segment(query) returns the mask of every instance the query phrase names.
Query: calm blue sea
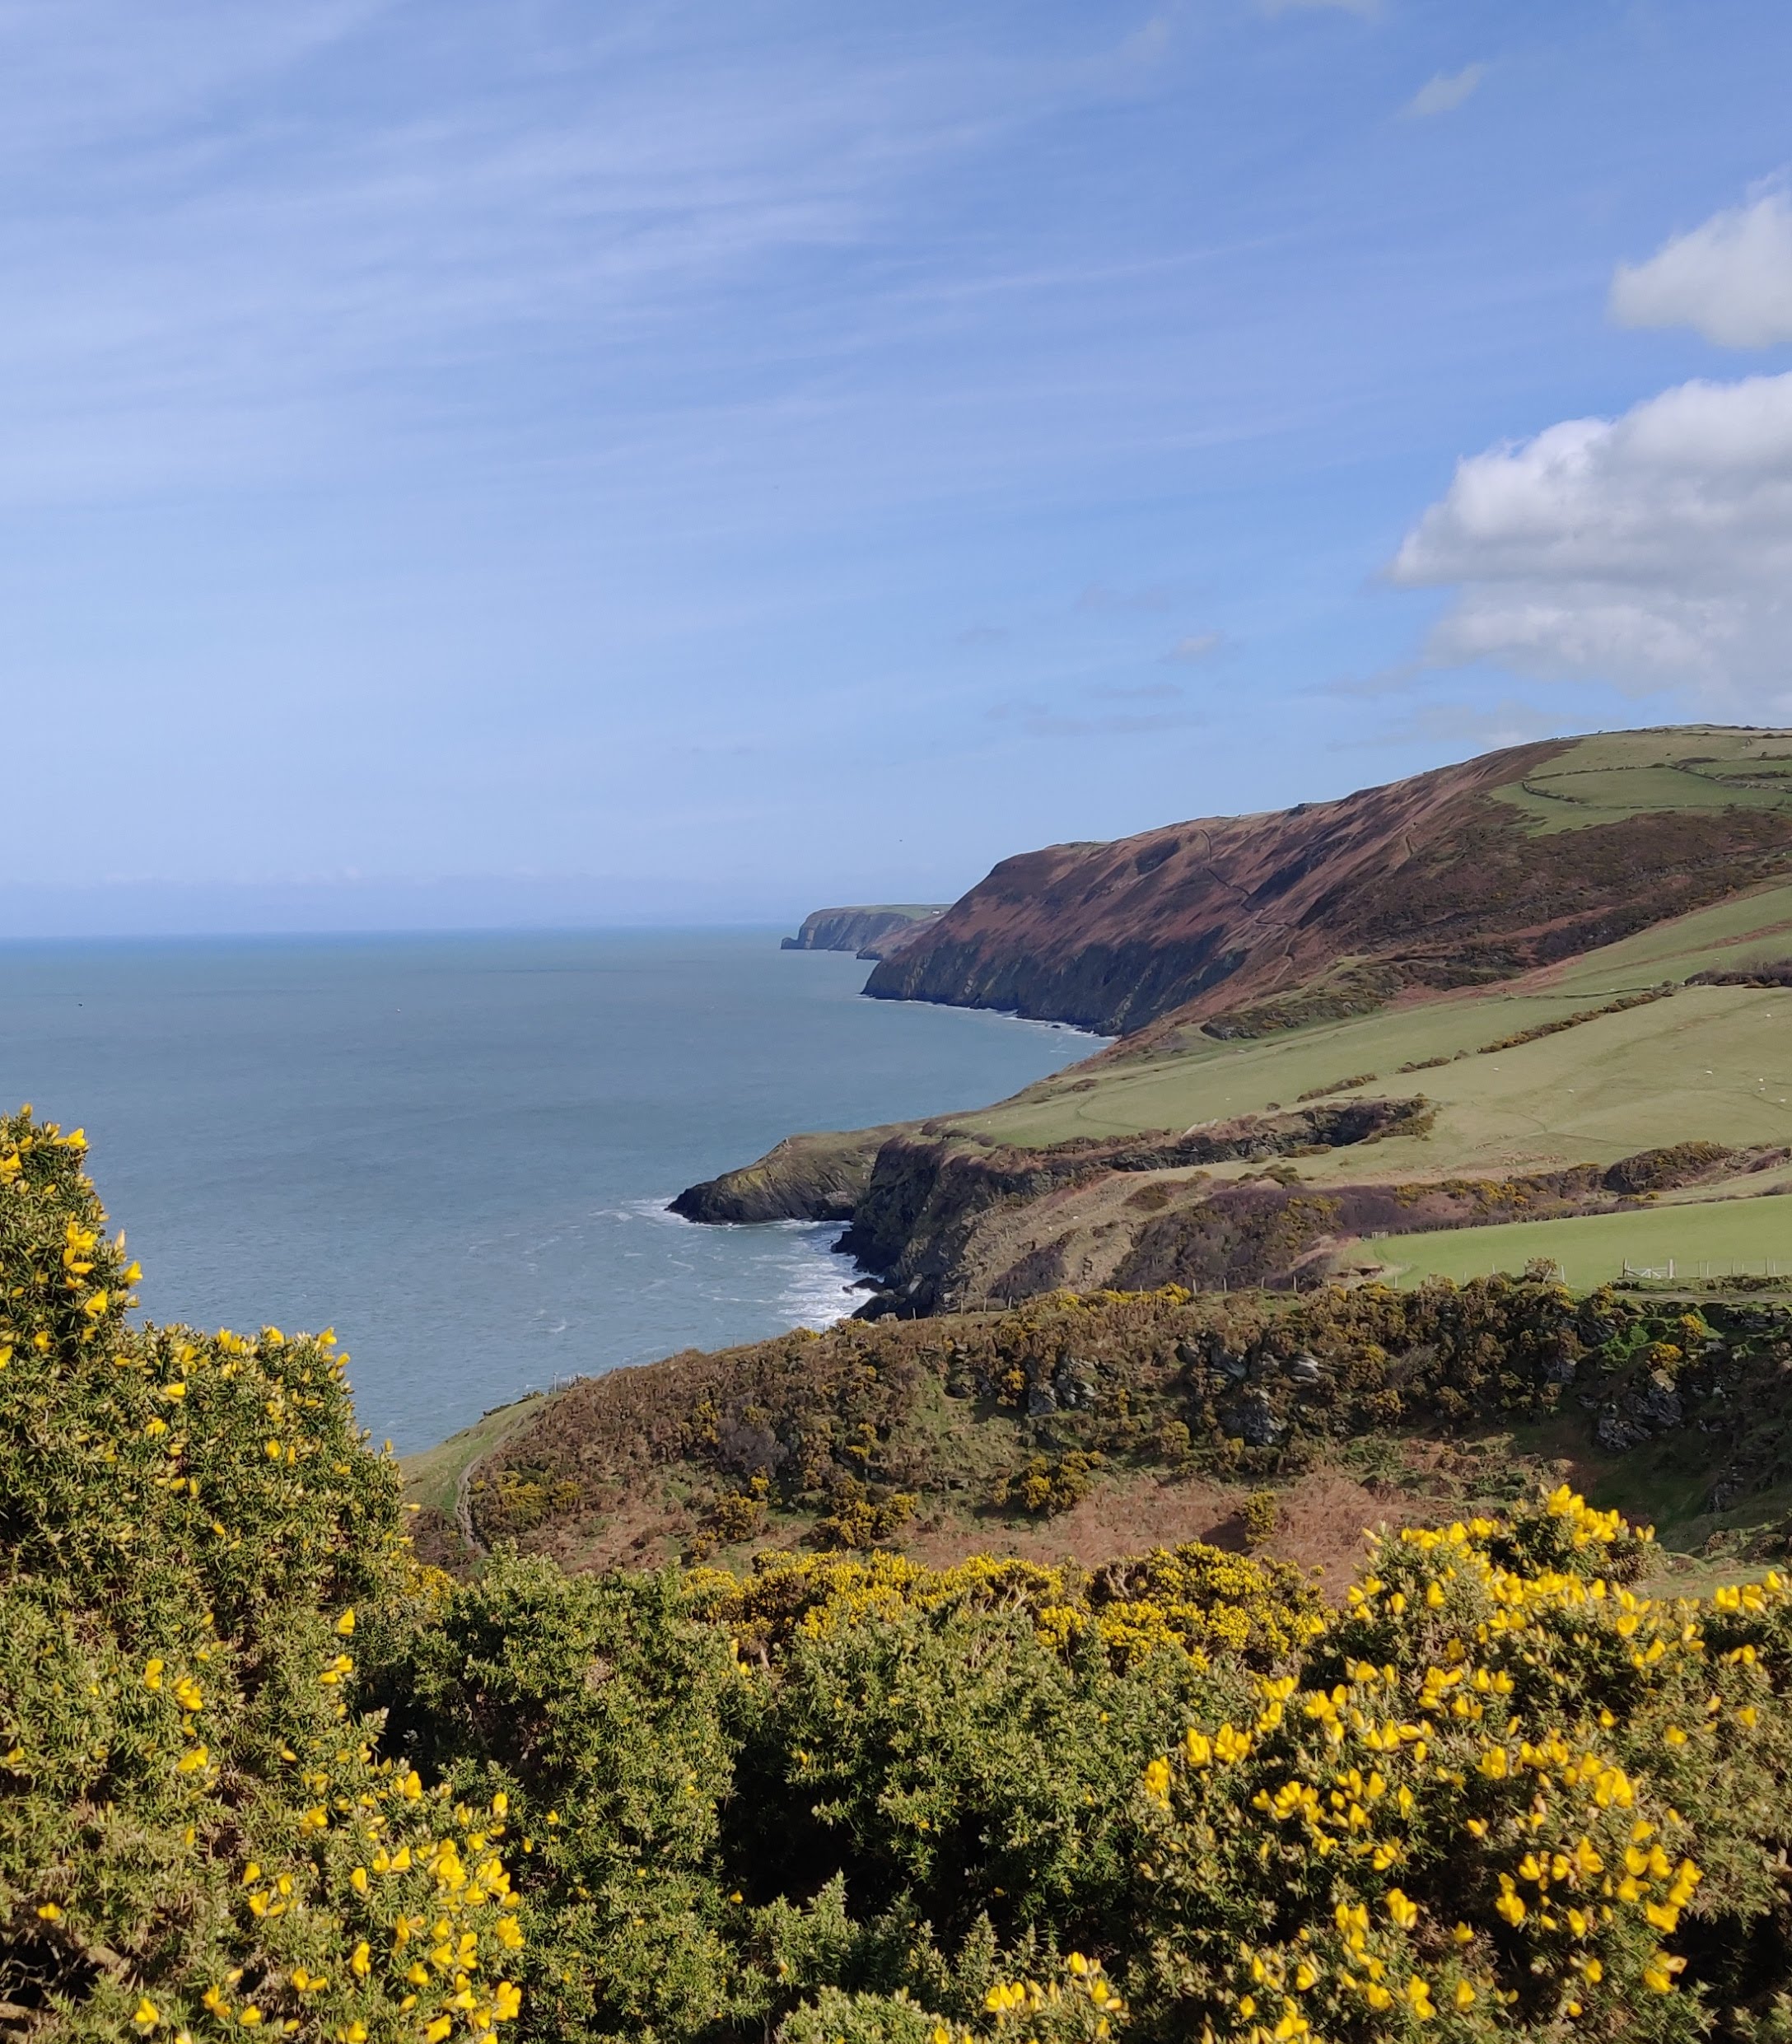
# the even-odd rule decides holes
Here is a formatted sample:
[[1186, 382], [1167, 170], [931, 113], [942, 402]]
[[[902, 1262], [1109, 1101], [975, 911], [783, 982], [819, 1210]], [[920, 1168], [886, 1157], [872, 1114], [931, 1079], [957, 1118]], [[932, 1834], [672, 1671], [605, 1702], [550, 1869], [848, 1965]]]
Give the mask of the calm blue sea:
[[791, 1131], [863, 1125], [991, 1102], [1094, 1048], [1087, 1036], [1004, 1017], [857, 998], [869, 968], [847, 955], [780, 952], [776, 932], [735, 931], [0, 945], [0, 1099], [86, 1128], [100, 1192], [142, 1265], [145, 1312], [205, 1327], [336, 1328], [347, 1348], [362, 1422], [404, 1453], [432, 1442], [532, 1386], [665, 1354], [825, 1323], [856, 1304], [832, 1227], [698, 1228], [665, 1214], [664, 1202], [685, 1183], [752, 1159]]

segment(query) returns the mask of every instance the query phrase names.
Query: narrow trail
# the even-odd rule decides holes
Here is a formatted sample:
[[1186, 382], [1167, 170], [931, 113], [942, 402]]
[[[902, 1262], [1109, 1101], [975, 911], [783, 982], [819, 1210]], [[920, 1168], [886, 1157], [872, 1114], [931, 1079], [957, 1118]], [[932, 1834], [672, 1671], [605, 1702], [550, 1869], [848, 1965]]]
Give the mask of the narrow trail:
[[470, 1508], [470, 1491], [476, 1475], [504, 1444], [536, 1403], [534, 1393], [517, 1402], [517, 1408], [506, 1425], [470, 1456], [460, 1472], [455, 1484], [454, 1516], [463, 1540], [474, 1554], [484, 1556], [489, 1551], [475, 1530]]
[[469, 1459], [457, 1480], [455, 1505], [455, 1519], [463, 1540], [472, 1552], [483, 1557], [488, 1552], [475, 1530], [471, 1515], [469, 1497], [470, 1481], [474, 1472], [491, 1452], [490, 1448]]

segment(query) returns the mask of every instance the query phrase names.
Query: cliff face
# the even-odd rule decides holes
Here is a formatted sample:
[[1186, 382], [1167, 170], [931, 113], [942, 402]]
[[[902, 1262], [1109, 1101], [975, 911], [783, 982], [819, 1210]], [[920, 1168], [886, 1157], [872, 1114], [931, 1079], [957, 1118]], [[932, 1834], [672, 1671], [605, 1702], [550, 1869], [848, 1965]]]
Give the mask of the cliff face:
[[781, 949], [852, 952], [861, 957], [882, 959], [908, 942], [945, 912], [941, 906], [878, 906], [828, 908], [814, 912], [805, 919], [796, 936], [782, 939]]
[[1599, 827], [1534, 835], [1518, 807], [1492, 797], [1568, 749], [1551, 743], [1516, 749], [1341, 799], [1271, 814], [1197, 820], [1106, 844], [1054, 847], [1010, 859], [870, 976], [868, 995], [1005, 1010], [1121, 1035], [1174, 1014], [1221, 1036], [1245, 1036], [1373, 1009], [1406, 987], [1440, 987], [1507, 978], [1723, 898], [1792, 857], [1792, 817], [1776, 810], [1720, 807], [1620, 817]]
[[[1365, 1241], [1507, 1222], [1625, 1211], [1663, 1192], [1785, 1165], [1785, 1146], [1743, 1152], [1697, 1142], [1636, 1153], [1611, 1165], [1588, 1164], [1504, 1176], [1374, 1179], [1376, 1145], [1393, 1138], [1425, 1138], [1433, 1121], [1431, 1104], [1418, 1096], [1342, 1101], [1193, 1130], [1023, 1150], [978, 1144], [949, 1132], [908, 1132], [884, 1145], [841, 1246], [882, 1281], [862, 1314], [915, 1316], [998, 1308], [1057, 1290], [1136, 1291], [1174, 1283], [1194, 1290], [1258, 1286], [1297, 1290], [1323, 1277], [1353, 1243], [1374, 1267], [1388, 1252]], [[1343, 1154], [1346, 1173], [1309, 1180], [1296, 1162], [1327, 1152]], [[1200, 1167], [1241, 1162], [1271, 1167], [1226, 1178]]]
[[[840, 1248], [884, 1281], [889, 1292], [866, 1309], [925, 1314], [989, 1305], [1090, 1277], [1090, 1271], [1071, 1272], [1062, 1253], [1063, 1239], [1075, 1234], [1080, 1252], [1089, 1232], [1072, 1211], [1082, 1195], [1118, 1211], [1099, 1231], [1104, 1255], [1118, 1259], [1161, 1202], [1136, 1205], [1147, 1174], [1195, 1170], [1178, 1188], [1192, 1194], [1202, 1180], [1199, 1167], [1245, 1160], [1261, 1162], [1377, 1141], [1389, 1136], [1423, 1131], [1427, 1103], [1416, 1097], [1330, 1103], [1275, 1116], [1256, 1116], [1179, 1134], [1165, 1131], [1109, 1140], [1086, 1139], [1039, 1150], [986, 1145], [929, 1127], [897, 1134], [880, 1147]], [[1130, 1199], [1133, 1210], [1122, 1220], [1118, 1209]], [[1058, 1253], [1048, 1272], [1041, 1262]]]

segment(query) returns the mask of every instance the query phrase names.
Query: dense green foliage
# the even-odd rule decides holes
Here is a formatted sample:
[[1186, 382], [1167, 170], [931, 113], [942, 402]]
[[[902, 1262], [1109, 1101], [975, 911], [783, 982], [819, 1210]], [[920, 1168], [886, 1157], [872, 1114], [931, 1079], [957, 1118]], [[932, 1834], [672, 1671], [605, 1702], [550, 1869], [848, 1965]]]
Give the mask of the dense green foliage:
[[[1792, 1595], [1773, 1575], [1700, 1604], [1635, 1594], [1647, 1542], [1566, 1491], [1510, 1516], [1383, 1538], [1343, 1610], [1328, 1615], [1288, 1567], [1190, 1546], [1088, 1574], [992, 1559], [936, 1570], [887, 1553], [768, 1554], [753, 1569], [576, 1576], [511, 1549], [462, 1583], [418, 1568], [400, 1533], [395, 1471], [359, 1436], [330, 1341], [127, 1328], [130, 1271], [81, 1173], [81, 1142], [21, 1117], [0, 1127], [0, 2029], [21, 2037], [208, 2041], [267, 2031], [309, 2040], [657, 2039], [675, 2044], [1027, 2044], [1456, 2036], [1782, 2038], [1790, 2033]], [[1581, 1309], [1530, 1286], [1533, 1337], [1498, 1301], [1412, 1309], [1454, 1334], [1454, 1382], [1527, 1384]], [[1675, 1347], [1639, 1315], [1594, 1304], [1582, 1351]], [[1321, 1323], [1244, 1311], [1233, 1332], [1275, 1350]], [[970, 1383], [985, 1365], [969, 1346], [951, 1360]]]

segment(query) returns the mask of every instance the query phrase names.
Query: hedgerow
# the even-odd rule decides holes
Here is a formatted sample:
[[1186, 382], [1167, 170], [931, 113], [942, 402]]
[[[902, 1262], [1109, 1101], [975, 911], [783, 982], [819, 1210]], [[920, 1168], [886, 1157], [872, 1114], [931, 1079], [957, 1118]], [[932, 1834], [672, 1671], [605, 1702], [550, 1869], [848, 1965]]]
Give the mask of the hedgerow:
[[[538, 2040], [784, 2044], [1267, 2044], [1412, 2037], [1764, 2041], [1792, 2035], [1792, 1590], [1773, 1572], [1698, 1600], [1645, 1595], [1650, 1537], [1562, 1489], [1507, 1514], [1378, 1535], [1342, 1608], [1328, 1612], [1286, 1566], [1190, 1545], [1092, 1571], [987, 1559], [938, 1570], [883, 1552], [767, 1554], [751, 1567], [570, 1576], [548, 1559], [505, 1551], [460, 1582], [417, 1566], [402, 1532], [395, 1472], [355, 1429], [340, 1356], [327, 1337], [208, 1335], [127, 1324], [134, 1274], [82, 1174], [80, 1139], [20, 1116], [0, 1128], [0, 2031], [29, 2039]], [[1538, 1287], [1409, 1301], [1410, 1328], [1496, 1393], [1575, 1354], [1687, 1379], [1710, 1334]], [[1226, 1323], [1225, 1357], [1345, 1369], [1374, 1304], [1341, 1300], [1297, 1319], [1252, 1305]], [[1164, 1300], [1038, 1309], [1036, 1334], [1080, 1328], [1069, 1384], [1098, 1380], [1086, 1322], [1184, 1312]], [[1192, 1343], [1184, 1372], [1228, 1371]], [[1365, 1384], [1406, 1383], [1364, 1356]]]

